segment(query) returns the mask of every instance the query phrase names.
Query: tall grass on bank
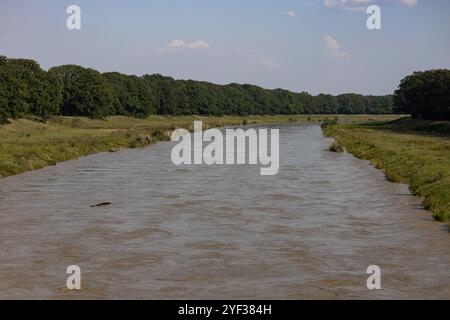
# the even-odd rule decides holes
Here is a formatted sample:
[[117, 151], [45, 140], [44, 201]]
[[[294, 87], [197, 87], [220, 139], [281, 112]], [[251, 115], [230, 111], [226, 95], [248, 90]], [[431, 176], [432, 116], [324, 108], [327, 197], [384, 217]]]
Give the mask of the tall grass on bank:
[[338, 153], [342, 153], [345, 152], [345, 147], [339, 143], [335, 141], [333, 142], [332, 143], [329, 148], [330, 151]]
[[383, 170], [390, 181], [405, 183], [415, 195], [423, 196], [425, 207], [433, 212], [433, 216], [440, 221], [450, 221], [450, 130], [445, 130], [441, 128], [450, 128], [450, 124], [442, 122], [439, 123], [409, 119], [402, 119], [394, 122], [380, 122], [368, 124], [352, 125], [340, 125], [328, 126], [324, 128], [325, 134], [335, 138], [338, 143], [344, 145], [346, 150], [359, 158], [370, 160], [375, 167]]

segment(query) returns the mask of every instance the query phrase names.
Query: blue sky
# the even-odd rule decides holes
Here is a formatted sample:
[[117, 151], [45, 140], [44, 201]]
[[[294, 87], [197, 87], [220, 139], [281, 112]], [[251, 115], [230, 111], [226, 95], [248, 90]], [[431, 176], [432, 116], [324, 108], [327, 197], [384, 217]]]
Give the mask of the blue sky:
[[[104, 0], [0, 0], [0, 53], [10, 57], [34, 58], [45, 68], [62, 64], [77, 64], [95, 68], [101, 71], [117, 71], [130, 74], [160, 73], [179, 79], [203, 80], [218, 83], [251, 83], [267, 88], [283, 88], [295, 91], [306, 91], [316, 94], [321, 92], [334, 94], [348, 92], [371, 94], [384, 94], [393, 92], [402, 78], [413, 71], [434, 68], [450, 68], [450, 1], [446, 0], [200, 0], [136, 0], [132, 1]], [[380, 5], [382, 12], [382, 30], [368, 30], [366, 26], [367, 15], [364, 10], [370, 4]], [[81, 7], [82, 30], [68, 30], [66, 26], [66, 9], [71, 3]]]

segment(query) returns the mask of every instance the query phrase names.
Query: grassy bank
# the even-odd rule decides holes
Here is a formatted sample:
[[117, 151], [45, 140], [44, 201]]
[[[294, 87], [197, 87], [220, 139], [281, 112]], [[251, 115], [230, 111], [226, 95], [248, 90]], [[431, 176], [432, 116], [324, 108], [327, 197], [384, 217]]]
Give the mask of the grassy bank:
[[424, 206], [433, 212], [434, 217], [440, 221], [450, 221], [450, 122], [440, 122], [424, 121], [405, 118], [392, 122], [376, 122], [363, 124], [343, 125], [331, 125], [324, 128], [326, 134], [335, 138], [338, 144], [344, 146], [347, 151], [362, 159], [370, 160], [375, 167], [383, 170], [389, 180], [407, 184], [415, 195], [424, 196]]
[[[277, 116], [217, 117], [183, 116], [169, 117], [155, 116], [144, 119], [137, 119], [120, 116], [110, 117], [105, 120], [96, 120], [79, 117], [55, 117], [44, 123], [31, 119], [12, 120], [7, 124], [0, 126], [0, 178], [40, 168], [60, 162], [99, 152], [114, 151], [123, 148], [130, 148], [141, 147], [162, 140], [167, 140], [171, 131], [176, 128], [192, 128], [194, 120], [202, 120], [206, 127], [218, 127], [232, 125], [281, 123], [288, 122], [320, 121], [327, 117], [334, 119], [334, 115], [281, 115]], [[342, 122], [347, 122], [392, 119], [393, 116], [351, 115], [347, 116], [338, 116]]]

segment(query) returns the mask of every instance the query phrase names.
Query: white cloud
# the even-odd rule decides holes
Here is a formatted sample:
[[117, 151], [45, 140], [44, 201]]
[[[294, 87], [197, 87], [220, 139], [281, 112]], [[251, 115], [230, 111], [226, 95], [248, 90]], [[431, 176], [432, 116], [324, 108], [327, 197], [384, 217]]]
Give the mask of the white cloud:
[[357, 6], [353, 7], [344, 7], [343, 10], [348, 11], [355, 12], [359, 12], [366, 13], [367, 9], [367, 7], [365, 6]]
[[365, 12], [368, 5], [369, 5], [374, 1], [372, 0], [325, 0], [324, 5], [329, 8], [334, 8], [347, 11], [361, 12]]
[[183, 40], [182, 40], [177, 39], [172, 41], [167, 45], [167, 48], [172, 49], [207, 49], [210, 47], [208, 43], [207, 42], [202, 40], [194, 41], [189, 43]]
[[186, 46], [186, 45], [185, 41], [181, 40], [174, 40], [170, 42], [167, 47], [170, 48], [185, 48]]
[[201, 41], [196, 41], [187, 44], [187, 47], [191, 49], [208, 49], [210, 47], [208, 43], [206, 41], [200, 40]]
[[334, 58], [339, 59], [345, 59], [350, 58], [350, 54], [342, 49], [342, 46], [338, 40], [327, 34], [324, 37], [325, 46], [325, 50], [326, 54]]
[[409, 6], [413, 6], [417, 4], [418, 0], [397, 0], [397, 2], [399, 2], [405, 5]]
[[326, 7], [333, 8], [337, 7], [338, 8], [349, 8], [357, 6], [367, 5], [375, 1], [371, 0], [324, 0], [324, 4]]
[[324, 0], [324, 6], [330, 8], [334, 8], [342, 10], [360, 12], [365, 12], [368, 6], [372, 4], [376, 4], [380, 5], [388, 3], [398, 3], [402, 5], [409, 6], [415, 6], [418, 2], [418, 0]]
[[293, 11], [289, 11], [285, 13], [287, 14], [287, 16], [291, 18], [294, 18], [298, 15]]

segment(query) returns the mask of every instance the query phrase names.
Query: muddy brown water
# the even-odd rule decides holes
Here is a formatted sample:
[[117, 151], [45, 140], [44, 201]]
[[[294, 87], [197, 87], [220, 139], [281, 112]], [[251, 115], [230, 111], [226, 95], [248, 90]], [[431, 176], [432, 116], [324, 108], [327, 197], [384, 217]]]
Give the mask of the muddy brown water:
[[[445, 225], [432, 220], [430, 212], [423, 210], [420, 199], [411, 196], [406, 186], [388, 182], [382, 172], [348, 154], [338, 154], [327, 151], [330, 140], [323, 137], [317, 124], [275, 126], [280, 128], [280, 173], [275, 176], [260, 176], [257, 166], [174, 166], [170, 158], [172, 142], [161, 143], [145, 148], [98, 154], [0, 180], [0, 299], [79, 299], [133, 298], [142, 299], [216, 298], [331, 299], [432, 299], [450, 299], [450, 237]], [[66, 267], [74, 264], [81, 267], [82, 291], [66, 290]], [[382, 272], [382, 290], [369, 291], [366, 286], [368, 265], [379, 265]], [[112, 202], [107, 207], [89, 207], [100, 202]]]

